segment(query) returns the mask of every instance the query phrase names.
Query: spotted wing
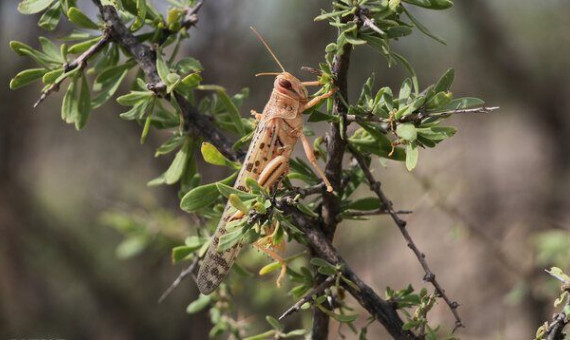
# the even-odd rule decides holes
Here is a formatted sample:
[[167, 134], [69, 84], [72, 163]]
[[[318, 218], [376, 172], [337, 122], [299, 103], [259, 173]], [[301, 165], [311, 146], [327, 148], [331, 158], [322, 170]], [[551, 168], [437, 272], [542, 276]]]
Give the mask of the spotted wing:
[[[242, 247], [241, 242], [221, 252], [217, 249], [221, 237], [227, 233], [226, 226], [228, 223], [245, 217], [234, 214], [236, 211], [228, 202], [224, 211], [200, 268], [197, 279], [197, 284], [199, 289], [202, 294], [209, 294], [218, 287], [228, 274], [230, 269], [234, 262]], [[257, 179], [262, 170], [273, 155], [274, 145], [277, 137], [275, 120], [271, 119], [267, 120], [262, 119], [258, 125], [255, 132], [243, 165], [233, 187], [243, 191], [247, 191], [245, 180], [249, 177]]]

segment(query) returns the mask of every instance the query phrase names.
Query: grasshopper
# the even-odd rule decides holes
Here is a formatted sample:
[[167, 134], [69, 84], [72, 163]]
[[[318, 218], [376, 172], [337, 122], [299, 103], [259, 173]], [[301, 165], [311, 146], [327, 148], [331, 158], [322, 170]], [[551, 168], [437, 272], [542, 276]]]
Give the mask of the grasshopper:
[[[306, 86], [320, 86], [318, 81], [303, 82], [286, 71], [269, 46], [255, 29], [250, 27], [267, 49], [282, 71], [278, 73], [262, 73], [257, 75], [276, 75], [272, 92], [262, 114], [252, 111], [258, 123], [242, 167], [234, 185], [237, 190], [247, 191], [245, 183], [248, 177], [256, 180], [262, 188], [275, 188], [288, 171], [290, 158], [296, 143], [300, 139], [308, 159], [327, 186], [327, 191], [332, 192], [333, 188], [323, 172], [319, 167], [310, 144], [302, 130], [303, 124], [302, 113], [306, 110], [320, 104], [323, 100], [332, 96], [336, 90], [310, 98]], [[198, 273], [197, 284], [201, 294], [210, 294], [224, 280], [242, 247], [241, 241], [225, 251], [219, 252], [217, 248], [221, 236], [227, 233], [226, 225], [231, 222], [237, 221], [246, 217], [244, 213], [233, 208], [228, 202], [210, 244]], [[281, 263], [282, 267], [277, 283], [284, 274], [286, 269], [286, 263], [281, 257], [258, 241], [253, 245]]]

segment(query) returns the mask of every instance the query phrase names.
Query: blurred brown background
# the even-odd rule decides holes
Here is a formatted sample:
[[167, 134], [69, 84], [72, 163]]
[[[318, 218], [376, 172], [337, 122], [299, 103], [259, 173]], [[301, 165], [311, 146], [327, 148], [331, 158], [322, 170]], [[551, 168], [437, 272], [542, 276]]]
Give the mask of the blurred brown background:
[[[448, 40], [445, 47], [417, 32], [394, 47], [414, 65], [422, 85], [429, 85], [449, 67], [456, 68], [456, 80], [452, 90], [456, 96], [474, 95], [502, 108], [491, 115], [468, 115], [453, 117], [448, 124], [459, 127], [457, 135], [432, 150], [421, 151], [418, 169], [409, 174], [402, 164], [389, 162], [387, 169], [377, 166], [376, 172], [397, 208], [415, 210], [408, 219], [410, 231], [450, 296], [461, 304], [460, 313], [467, 326], [457, 334], [464, 339], [531, 339], [537, 327], [551, 316], [555, 290], [542, 270], [554, 264], [568, 268], [567, 251], [556, 261], [538, 258], [537, 235], [546, 231], [558, 230], [557, 239], [568, 238], [570, 195], [570, 57], [570, 2], [559, 0], [532, 1], [528, 0], [478, 1], [458, 0], [455, 7], [444, 12], [413, 11], [431, 30]], [[0, 180], [0, 338], [202, 339], [206, 337], [210, 324], [206, 314], [190, 316], [183, 310], [198, 294], [192, 281], [185, 281], [162, 305], [155, 301], [183, 267], [171, 266], [169, 248], [193, 232], [194, 222], [179, 210], [176, 188], [149, 188], [144, 184], [167, 169], [169, 158], [153, 158], [154, 148], [168, 137], [155, 132], [143, 146], [138, 143], [141, 126], [117, 118], [121, 108], [111, 102], [92, 113], [85, 131], [77, 132], [58, 117], [62, 94], [55, 95], [33, 111], [32, 106], [39, 95], [39, 84], [13, 92], [8, 89], [9, 80], [21, 69], [33, 66], [30, 61], [16, 56], [8, 47], [9, 40], [19, 40], [37, 47], [37, 36], [47, 34], [36, 27], [36, 18], [21, 16], [16, 10], [17, 0], [0, 3]], [[253, 74], [277, 68], [247, 27], [256, 26], [289, 70], [304, 77], [299, 66], [315, 66], [323, 57], [324, 46], [336, 35], [332, 27], [312, 20], [330, 1], [208, 0], [184, 52], [203, 62], [205, 83], [217, 83], [234, 92], [246, 86], [252, 91], [241, 112], [246, 116], [251, 108], [261, 111], [270, 91], [271, 79], [255, 79]], [[362, 277], [380, 293], [387, 285], [399, 289], [410, 283], [421, 288], [422, 270], [392, 223], [380, 216], [368, 222], [344, 223], [338, 230], [334, 244]], [[377, 87], [388, 85], [398, 88], [406, 73], [400, 65], [388, 70], [384, 59], [370, 48], [356, 48], [350, 72], [349, 86], [353, 101], [368, 73], [375, 71]], [[149, 245], [136, 256], [122, 260], [116, 256], [123, 235], [107, 225], [109, 211], [135, 213], [150, 231]], [[278, 314], [289, 302], [283, 289], [262, 301], [244, 301], [240, 313], [245, 317], [255, 314], [262, 325], [264, 314]], [[432, 321], [452, 328], [452, 317], [444, 305], [439, 304], [431, 314]], [[385, 339], [380, 326], [373, 325], [370, 338]], [[221, 168], [208, 170], [212, 181], [225, 175]], [[71, 28], [62, 21], [54, 35], [63, 36]], [[251, 285], [271, 284], [271, 278], [253, 279]], [[310, 126], [319, 134], [327, 127], [323, 124]], [[154, 0], [158, 8], [166, 9], [165, 2]], [[333, 325], [331, 338], [340, 338]], [[123, 254], [133, 249], [123, 245]], [[299, 324], [299, 316], [289, 324]]]

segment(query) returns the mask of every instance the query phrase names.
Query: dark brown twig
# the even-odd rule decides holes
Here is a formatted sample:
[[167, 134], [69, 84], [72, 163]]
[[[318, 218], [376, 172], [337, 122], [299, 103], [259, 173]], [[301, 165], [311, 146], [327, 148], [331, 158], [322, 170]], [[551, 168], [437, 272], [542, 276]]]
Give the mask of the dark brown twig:
[[[369, 216], [390, 214], [390, 212], [385, 209], [381, 208], [377, 209], [368, 211], [352, 211], [348, 210], [343, 212], [342, 215], [347, 215], [353, 217]], [[410, 210], [399, 210], [395, 212], [395, 213], [399, 215], [402, 214], [410, 214], [414, 213]]]
[[186, 277], [190, 275], [193, 277], [194, 281], [196, 280], [196, 273], [193, 272], [197, 269], [197, 265], [200, 257], [196, 256], [189, 266], [183, 270], [181, 272], [177, 278], [173, 282], [158, 299], [158, 303], [162, 303]]
[[[431, 117], [436, 117], [447, 116], [457, 114], [487, 114], [499, 109], [496, 105], [495, 107], [481, 107], [469, 109], [462, 109], [443, 111], [444, 112], [425, 113], [415, 112], [410, 115], [399, 120], [399, 122], [417, 121], [417, 120], [426, 118]], [[385, 118], [368, 113], [368, 114], [364, 116], [350, 115], [346, 115], [347, 122], [352, 122], [365, 121], [382, 123], [389, 124], [391, 119]]]
[[336, 278], [334, 275], [328, 277], [311, 291], [307, 294], [291, 307], [282, 314], [279, 318], [279, 321], [286, 317], [300, 310], [301, 306], [307, 302], [309, 302], [314, 296], [319, 294], [329, 287], [334, 284]]
[[319, 184], [312, 186], [304, 188], [294, 186], [290, 188], [288, 188], [289, 192], [284, 195], [287, 197], [292, 197], [296, 196], [305, 197], [311, 195], [317, 194], [321, 194], [326, 190], [326, 186], [325, 183], [319, 183]]
[[417, 339], [412, 333], [402, 329], [403, 323], [394, 306], [377, 295], [370, 286], [364, 283], [338, 253], [326, 236], [321, 230], [320, 223], [299, 211], [295, 206], [295, 202], [291, 199], [281, 199], [276, 202], [278, 208], [292, 218], [292, 223], [303, 232], [315, 256], [319, 257], [334, 265], [340, 265], [342, 275], [346, 278], [354, 283], [356, 287], [345, 283], [342, 283], [347, 290], [370, 315], [383, 325], [388, 332], [396, 339]]
[[[106, 29], [103, 33], [100, 40], [95, 44], [70, 63], [65, 63], [63, 66], [63, 70], [64, 74], [69, 72], [77, 68], [81, 71], [87, 64], [88, 59], [89, 59], [95, 55], [105, 47], [110, 40], [110, 32]], [[60, 87], [63, 82], [68, 77], [60, 77], [62, 78], [55, 82], [49, 87], [43, 91], [39, 99], [35, 103], [33, 107], [35, 108], [47, 98], [51, 94], [58, 91]]]
[[425, 272], [424, 280], [431, 283], [434, 287], [438, 295], [441, 296], [449, 307], [454, 316], [456, 321], [454, 331], [458, 328], [465, 327], [457, 311], [458, 303], [452, 300], [446, 295], [444, 290], [436, 279], [435, 275], [431, 270], [425, 258], [425, 254], [420, 251], [411, 237], [406, 228], [407, 223], [399, 217], [397, 213], [393, 208], [393, 203], [389, 200], [381, 189], [381, 183], [375, 179], [369, 168], [363, 155], [353, 147], [349, 145], [349, 149], [363, 171], [371, 189], [378, 197], [383, 204], [397, 226], [406, 241], [409, 248], [413, 251]]
[[[125, 48], [134, 58], [145, 75], [147, 82], [147, 88], [161, 96], [170, 97], [165, 92], [166, 86], [160, 77], [157, 70], [156, 63], [156, 54], [150, 47], [138, 41], [136, 38], [122, 22], [115, 8], [111, 6], [102, 6], [99, 2], [98, 6], [102, 17], [108, 27], [112, 39]], [[176, 100], [182, 112], [185, 130], [201, 137], [213, 144], [222, 153], [231, 160], [237, 160], [243, 157], [244, 153], [240, 150], [236, 151], [232, 149], [232, 144], [212, 122], [210, 118], [202, 113], [182, 96], [175, 94]], [[99, 0], [92, 0], [97, 4]]]
[[[342, 188], [340, 184], [342, 169], [342, 162], [346, 146], [346, 124], [340, 124], [334, 122], [330, 124], [330, 129], [326, 139], [327, 143], [328, 159], [324, 171], [332, 186], [338, 194], [342, 194]], [[348, 109], [344, 104], [341, 97], [347, 98], [347, 78], [352, 45], [346, 44], [341, 55], [335, 55], [333, 62], [333, 67], [332, 72], [335, 78], [335, 84], [338, 88], [338, 92], [334, 99], [333, 106], [333, 114], [338, 116], [341, 120], [345, 119]], [[333, 240], [338, 222], [337, 216], [340, 212], [340, 202], [335, 194], [328, 192], [324, 192], [323, 195], [322, 215], [324, 223], [322, 227], [324, 233], [331, 242]], [[313, 311], [313, 325], [312, 334], [314, 339], [319, 340], [328, 338], [328, 332], [329, 316], [316, 307]], [[316, 284], [320, 284], [326, 277], [318, 274]]]
[[359, 17], [362, 22], [362, 25], [371, 29], [377, 33], [381, 36], [385, 36], [386, 33], [382, 30], [375, 24], [375, 20], [373, 18], [369, 18], [369, 14], [367, 10], [363, 8], [359, 11]]

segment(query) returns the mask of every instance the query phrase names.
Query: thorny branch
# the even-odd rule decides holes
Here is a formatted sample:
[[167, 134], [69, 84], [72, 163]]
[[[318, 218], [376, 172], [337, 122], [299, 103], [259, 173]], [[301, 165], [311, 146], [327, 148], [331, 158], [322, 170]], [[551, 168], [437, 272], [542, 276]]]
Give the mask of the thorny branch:
[[[445, 117], [456, 114], [487, 114], [500, 108], [498, 107], [477, 107], [479, 108], [450, 110], [441, 112], [431, 113], [421, 113], [421, 112], [410, 114], [412, 115], [401, 118], [398, 122], [402, 123], [405, 122], [418, 122], [422, 119], [430, 117]], [[360, 116], [352, 114], [346, 116], [347, 122], [363, 121], [390, 124], [390, 119], [374, 115], [371, 113], [369, 113], [364, 116]]]
[[431, 270], [425, 258], [425, 254], [420, 251], [411, 237], [406, 228], [407, 222], [401, 219], [393, 208], [393, 204], [385, 195], [381, 188], [381, 183], [375, 179], [363, 155], [353, 147], [349, 145], [349, 149], [353, 156], [357, 161], [363, 171], [368, 182], [371, 190], [374, 191], [382, 203], [386, 208], [405, 239], [409, 248], [413, 251], [425, 272], [424, 280], [431, 283], [434, 287], [438, 295], [442, 297], [450, 309], [456, 319], [454, 331], [458, 328], [465, 327], [459, 316], [457, 311], [458, 303], [452, 300], [446, 295], [444, 290], [436, 279], [435, 275]]
[[394, 306], [384, 300], [375, 293], [372, 288], [362, 281], [338, 253], [326, 236], [321, 230], [322, 224], [299, 211], [294, 205], [293, 199], [283, 199], [276, 202], [276, 207], [291, 217], [294, 224], [297, 228], [303, 232], [309, 243], [311, 248], [315, 255], [335, 265], [339, 264], [341, 268], [341, 274], [346, 278], [353, 282], [358, 288], [343, 283], [344, 286], [359, 303], [364, 308], [379, 322], [383, 325], [390, 334], [396, 339], [417, 339], [412, 333], [402, 329], [403, 322], [400, 318]]
[[[116, 10], [113, 6], [103, 6], [99, 0], [92, 0], [98, 7], [101, 15], [108, 28], [111, 38], [130, 52], [147, 78], [147, 88], [161, 96], [170, 97], [165, 92], [166, 86], [159, 76], [156, 65], [156, 52], [144, 43], [139, 42], [126, 26], [122, 22]], [[184, 125], [186, 131], [198, 135], [211, 143], [228, 158], [234, 161], [243, 157], [244, 153], [241, 151], [233, 151], [232, 144], [211, 121], [211, 118], [199, 112], [191, 103], [181, 96], [175, 94], [176, 100], [181, 109], [185, 124]]]
[[[330, 130], [326, 137], [328, 156], [328, 160], [325, 167], [325, 173], [336, 193], [324, 192], [322, 196], [322, 203], [323, 231], [329, 241], [333, 240], [337, 225], [339, 221], [337, 217], [340, 212], [340, 202], [337, 196], [342, 194], [341, 178], [342, 172], [342, 162], [346, 147], [346, 124], [340, 124], [337, 122], [330, 123]], [[352, 45], [345, 44], [340, 55], [335, 55], [333, 60], [332, 71], [338, 91], [333, 100], [333, 115], [338, 116], [342, 122], [345, 119], [348, 109], [341, 98], [348, 98], [348, 72], [352, 50]], [[315, 339], [328, 339], [328, 332], [329, 316], [318, 309], [314, 309], [312, 334]], [[319, 274], [316, 281], [317, 285], [326, 278]]]
[[196, 281], [196, 273], [193, 273], [196, 271], [198, 263], [200, 259], [197, 255], [189, 266], [183, 270], [181, 272], [177, 278], [173, 282], [160, 297], [157, 302], [159, 303], [163, 302], [172, 292], [187, 276], [191, 275]]
[[[93, 45], [73, 61], [70, 63], [64, 63], [63, 68], [64, 74], [69, 72], [77, 68], [81, 71], [87, 64], [88, 59], [89, 59], [98, 53], [104, 47], [105, 47], [110, 40], [110, 32], [107, 30], [105, 30], [102, 35], [101, 39], [97, 43]], [[62, 82], [68, 77], [61, 77], [58, 81], [54, 82], [50, 87], [43, 91], [40, 97], [36, 102], [33, 107], [35, 108], [42, 102], [52, 93], [58, 91]]]
[[431, 184], [426, 178], [417, 175], [413, 176], [421, 185], [425, 192], [429, 192], [432, 197], [435, 206], [448, 216], [451, 218], [461, 222], [470, 232], [473, 236], [488, 247], [494, 254], [496, 258], [500, 262], [515, 276], [519, 279], [526, 280], [527, 275], [529, 275], [529, 270], [520, 263], [518, 262], [502, 249], [498, 240], [489, 235], [470, 221], [467, 217], [463, 215], [461, 211], [454, 206], [446, 204], [442, 196]]
[[[378, 215], [383, 215], [390, 214], [390, 212], [384, 208], [382, 206], [381, 208], [373, 210], [367, 211], [346, 211], [342, 214], [352, 217], [360, 217]], [[408, 210], [399, 210], [395, 212], [395, 213], [399, 215], [402, 214], [409, 214], [413, 213], [412, 211]]]
[[279, 321], [290, 315], [300, 310], [301, 306], [307, 302], [308, 302], [315, 296], [319, 294], [334, 284], [335, 280], [335, 276], [330, 276], [322, 282], [307, 294], [291, 307], [282, 314], [279, 318]]

